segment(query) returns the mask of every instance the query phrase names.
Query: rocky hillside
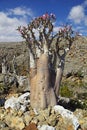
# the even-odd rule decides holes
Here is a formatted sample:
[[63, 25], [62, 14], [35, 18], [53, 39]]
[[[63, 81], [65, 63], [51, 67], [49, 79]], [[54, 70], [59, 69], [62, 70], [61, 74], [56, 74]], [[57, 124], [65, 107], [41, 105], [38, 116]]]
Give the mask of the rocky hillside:
[[[62, 86], [69, 86], [69, 88], [71, 91], [71, 92], [75, 90], [75, 92], [74, 94], [78, 93], [78, 88], [79, 90], [79, 91], [83, 91], [83, 93], [85, 92], [86, 94], [87, 90], [86, 91], [87, 87], [87, 37], [77, 37], [73, 44], [73, 45], [69, 53], [67, 54], [66, 59], [64, 72], [64, 76], [62, 82], [63, 80]], [[28, 63], [29, 61], [28, 52], [25, 42], [20, 42], [22, 43], [0, 43], [0, 74], [1, 72], [1, 66], [3, 57], [7, 56], [8, 62], [10, 65], [13, 59], [14, 55], [16, 56], [16, 60], [18, 72], [18, 75], [25, 75], [23, 76], [27, 75], [28, 71]], [[67, 95], [66, 92], [65, 95]], [[77, 88], [75, 87], [78, 86]], [[63, 94], [63, 89], [62, 92]], [[80, 89], [79, 88], [80, 85]]]
[[[1, 95], [1, 89], [3, 88], [2, 84], [3, 78], [1, 66], [3, 58], [4, 57], [6, 56], [8, 60], [9, 66], [10, 64], [12, 68], [12, 63], [14, 55], [16, 56], [16, 60], [18, 72], [19, 77], [20, 76], [27, 76], [28, 70], [28, 64], [29, 60], [28, 55], [28, 51], [25, 43], [24, 42], [18, 43], [0, 43], [0, 129], [3, 130], [48, 130], [46, 129], [53, 130], [81, 130], [87, 130], [87, 38], [85, 37], [77, 37], [77, 38], [74, 42], [72, 47], [69, 53], [67, 54], [63, 78], [62, 80], [60, 94], [60, 100], [58, 100], [59, 105], [63, 105], [58, 107], [57, 109], [55, 105], [55, 110], [54, 112], [54, 108], [48, 108], [44, 110], [37, 111], [32, 109], [30, 106], [30, 102], [27, 97], [23, 99], [19, 102], [20, 97], [23, 97], [22, 93], [26, 92], [22, 91], [22, 87], [16, 88], [13, 87], [9, 93], [4, 96], [3, 92]], [[28, 101], [28, 104], [23, 104], [25, 99]], [[13, 107], [17, 107], [16, 109], [11, 108]], [[10, 104], [10, 100], [13, 103]], [[72, 110], [74, 112], [72, 112], [68, 110]], [[78, 123], [79, 121], [79, 125], [78, 127]], [[17, 92], [18, 90], [18, 93], [14, 93]], [[12, 106], [8, 106], [11, 105], [12, 104]], [[19, 108], [21, 109], [17, 109], [17, 108]]]
[[4, 57], [6, 57], [7, 58], [9, 63], [11, 63], [15, 54], [16, 58], [18, 68], [21, 64], [21, 69], [23, 69], [22, 66], [27, 66], [28, 63], [25, 62], [29, 61], [27, 59], [28, 57], [27, 56], [28, 54], [26, 46], [24, 42], [20, 42], [22, 43], [0, 43], [0, 73], [1, 71], [1, 64]]
[[[77, 38], [74, 42], [72, 48], [68, 54], [66, 58], [66, 62], [65, 66], [64, 75], [65, 75], [71, 72], [76, 72], [81, 71], [82, 74], [83, 72], [84, 78], [86, 78], [87, 80], [87, 38], [85, 37], [77, 37]], [[27, 67], [29, 65], [25, 63], [28, 63], [28, 51], [25, 43], [23, 42], [20, 43], [0, 43], [0, 65], [1, 67], [2, 59], [5, 56], [7, 56], [8, 61], [11, 61], [12, 60], [14, 55], [16, 56], [16, 58], [18, 66], [20, 65], [24, 66], [23, 65]]]
[[65, 67], [64, 74], [68, 74], [66, 73], [73, 71], [71, 72], [76, 72], [81, 71], [79, 72], [83, 73], [84, 78], [86, 78], [87, 80], [87, 38], [85, 37], [77, 37], [77, 38], [74, 42], [72, 48], [68, 54], [66, 58], [66, 62]]

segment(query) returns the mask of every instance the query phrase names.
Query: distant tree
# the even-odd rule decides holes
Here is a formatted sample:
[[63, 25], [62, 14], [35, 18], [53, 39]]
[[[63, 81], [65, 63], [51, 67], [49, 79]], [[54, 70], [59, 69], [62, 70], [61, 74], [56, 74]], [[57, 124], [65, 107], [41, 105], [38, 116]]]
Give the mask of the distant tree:
[[29, 58], [30, 56], [29, 63], [30, 87], [31, 94], [30, 95], [31, 106], [34, 108], [41, 108], [43, 109], [49, 106], [53, 106], [57, 104], [57, 99], [59, 95], [60, 85], [63, 74], [64, 67], [66, 54], [67, 54], [71, 47], [74, 40], [74, 35], [72, 29], [72, 27], [68, 25], [63, 25], [55, 34], [54, 30], [54, 26], [53, 22], [55, 22], [56, 18], [54, 14], [51, 13], [50, 15], [47, 13], [42, 16], [37, 18], [31, 21], [27, 27], [18, 27], [18, 29], [21, 34], [21, 35], [26, 41], [28, 47], [29, 53]]

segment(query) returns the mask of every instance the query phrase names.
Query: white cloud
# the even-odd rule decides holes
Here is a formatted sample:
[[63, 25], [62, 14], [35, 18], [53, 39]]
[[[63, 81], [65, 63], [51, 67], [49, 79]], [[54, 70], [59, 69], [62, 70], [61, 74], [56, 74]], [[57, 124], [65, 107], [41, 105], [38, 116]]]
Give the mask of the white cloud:
[[78, 31], [83, 33], [83, 35], [87, 35], [87, 30], [86, 32], [87, 24], [87, 12], [86, 14], [87, 10], [87, 0], [85, 0], [82, 4], [72, 7], [69, 13], [68, 17], [69, 21], [70, 19], [72, 23], [73, 22], [75, 24], [76, 28], [74, 28], [78, 30]]
[[83, 23], [85, 23], [83, 24], [87, 26], [87, 16], [86, 12], [87, 6], [87, 0], [86, 0], [80, 5], [79, 5], [72, 7], [69, 13], [68, 18], [68, 19], [72, 20], [75, 24], [79, 24]]
[[[0, 42], [2, 42], [9, 41], [7, 42], [14, 41], [19, 41], [23, 40], [20, 35], [16, 29], [17, 29], [17, 27], [21, 25], [22, 26], [26, 26], [28, 23], [28, 18], [29, 18], [33, 17], [33, 13], [31, 9], [27, 9], [23, 7], [24, 8], [18, 7], [17, 8], [8, 10], [7, 12], [0, 12]], [[20, 18], [19, 16], [20, 14]]]
[[80, 5], [76, 6], [72, 7], [72, 8], [69, 14], [68, 19], [72, 20], [76, 23], [81, 23], [84, 19], [85, 16], [84, 12], [84, 8]]
[[9, 10], [8, 14], [19, 15], [19, 16], [23, 16], [27, 15], [32, 17], [33, 15], [33, 14], [32, 10], [24, 7], [17, 7], [13, 9], [9, 9]]

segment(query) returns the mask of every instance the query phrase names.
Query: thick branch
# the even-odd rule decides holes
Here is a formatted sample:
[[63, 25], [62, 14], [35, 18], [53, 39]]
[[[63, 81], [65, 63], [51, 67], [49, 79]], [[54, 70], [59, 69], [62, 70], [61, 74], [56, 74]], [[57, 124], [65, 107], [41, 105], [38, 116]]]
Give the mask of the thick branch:
[[62, 79], [63, 71], [61, 67], [59, 67], [58, 69], [57, 67], [56, 78], [54, 88], [54, 90], [57, 98], [59, 96], [59, 92], [61, 80]]
[[34, 55], [32, 53], [30, 48], [28, 48], [29, 52], [30, 60], [30, 68], [35, 68], [36, 67], [35, 58], [34, 60]]

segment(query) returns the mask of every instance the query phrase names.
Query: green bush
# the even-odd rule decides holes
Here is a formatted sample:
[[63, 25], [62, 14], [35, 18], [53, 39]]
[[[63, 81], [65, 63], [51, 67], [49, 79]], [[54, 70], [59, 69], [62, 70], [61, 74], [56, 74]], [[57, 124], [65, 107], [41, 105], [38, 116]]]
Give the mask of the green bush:
[[60, 89], [60, 92], [61, 96], [70, 98], [71, 97], [73, 96], [73, 92], [69, 90], [70, 89], [66, 86], [62, 86]]

